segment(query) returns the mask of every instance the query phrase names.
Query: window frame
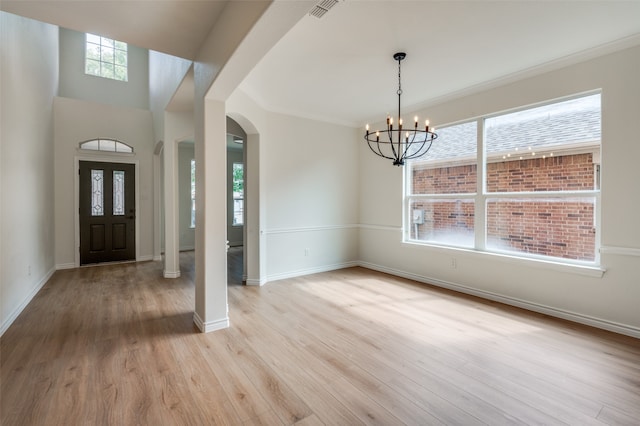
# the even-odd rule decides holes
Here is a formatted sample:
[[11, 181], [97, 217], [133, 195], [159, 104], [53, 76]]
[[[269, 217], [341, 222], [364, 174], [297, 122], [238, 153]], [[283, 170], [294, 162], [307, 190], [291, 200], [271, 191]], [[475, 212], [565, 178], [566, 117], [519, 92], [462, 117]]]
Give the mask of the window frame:
[[[244, 166], [244, 162], [233, 162], [231, 170], [232, 170], [232, 201], [233, 202], [232, 209], [232, 226], [236, 227], [240, 227], [244, 226]], [[235, 182], [235, 171], [236, 165], [240, 165], [242, 169], [242, 178], [243, 188], [241, 197], [236, 197], [236, 193], [233, 189], [233, 186]], [[236, 223], [236, 201], [241, 201], [242, 209], [242, 223]]]
[[[477, 126], [476, 193], [411, 194], [413, 181], [411, 162], [404, 166], [403, 181], [403, 200], [402, 243], [446, 250], [457, 250], [524, 262], [551, 265], [595, 272], [596, 276], [604, 270], [600, 267], [601, 229], [601, 160], [594, 164], [594, 187], [590, 190], [487, 192], [487, 171], [488, 157], [485, 147], [485, 121], [491, 118], [590, 96], [603, 94], [601, 90], [594, 90], [565, 97], [488, 114], [439, 126], [439, 129], [475, 121]], [[587, 198], [594, 197], [594, 225], [595, 229], [594, 242], [594, 261], [579, 260], [492, 248], [487, 247], [488, 228], [487, 213], [489, 199], [520, 199], [524, 200], [552, 198]], [[475, 201], [474, 220], [474, 246], [470, 247], [453, 244], [419, 240], [412, 237], [412, 201], [421, 199], [425, 200], [470, 199]], [[598, 151], [602, 150], [602, 131], [601, 129]], [[600, 113], [602, 117], [602, 101], [600, 101]]]
[[[129, 54], [128, 44], [121, 41], [91, 33], [85, 33], [85, 42], [84, 46], [85, 50], [84, 58], [85, 62], [84, 73], [90, 76], [105, 78], [116, 81], [124, 82], [128, 82]], [[113, 60], [105, 60], [103, 57], [103, 49], [113, 49]], [[100, 59], [91, 58], [89, 51], [90, 46], [97, 46], [98, 54]], [[88, 66], [90, 62], [96, 62], [99, 66], [99, 73], [89, 72]], [[124, 66], [116, 60], [116, 52], [124, 53], [126, 59]], [[124, 78], [117, 78], [116, 67], [124, 69]], [[105, 70], [105, 65], [113, 67], [113, 74], [111, 77]], [[99, 43], [90, 40], [90, 37], [95, 37], [99, 39]]]
[[195, 172], [195, 168], [196, 164], [195, 159], [190, 159], [190, 198], [191, 202], [190, 207], [191, 212], [190, 215], [190, 229], [195, 229], [196, 223], [196, 208], [195, 203], [196, 197]]

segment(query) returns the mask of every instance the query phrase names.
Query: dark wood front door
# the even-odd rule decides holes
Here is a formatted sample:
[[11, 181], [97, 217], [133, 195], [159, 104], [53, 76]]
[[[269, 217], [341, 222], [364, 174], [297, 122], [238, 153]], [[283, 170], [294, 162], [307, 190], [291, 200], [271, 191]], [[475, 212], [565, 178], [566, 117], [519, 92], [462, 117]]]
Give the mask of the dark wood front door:
[[135, 260], [135, 165], [131, 164], [79, 161], [79, 176], [80, 258], [80, 265], [104, 262]]

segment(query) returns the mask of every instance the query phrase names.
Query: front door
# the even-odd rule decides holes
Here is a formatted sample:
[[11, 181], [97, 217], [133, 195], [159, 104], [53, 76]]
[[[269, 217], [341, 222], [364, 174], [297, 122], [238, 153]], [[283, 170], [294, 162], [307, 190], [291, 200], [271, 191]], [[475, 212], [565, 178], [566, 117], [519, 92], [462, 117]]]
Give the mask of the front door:
[[131, 164], [79, 161], [79, 172], [80, 264], [83, 265], [104, 262], [135, 260], [135, 165]]

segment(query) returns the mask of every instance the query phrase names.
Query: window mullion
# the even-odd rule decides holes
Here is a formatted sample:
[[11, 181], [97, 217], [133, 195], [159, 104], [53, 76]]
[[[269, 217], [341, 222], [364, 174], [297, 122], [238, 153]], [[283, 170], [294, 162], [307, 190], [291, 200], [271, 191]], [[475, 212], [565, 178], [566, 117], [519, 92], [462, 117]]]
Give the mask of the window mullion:
[[484, 119], [480, 118], [477, 121], [477, 175], [475, 203], [475, 221], [474, 225], [475, 231], [475, 248], [478, 250], [485, 250], [486, 246], [486, 195], [485, 197], [486, 187], [485, 183], [486, 181], [486, 158], [484, 144]]

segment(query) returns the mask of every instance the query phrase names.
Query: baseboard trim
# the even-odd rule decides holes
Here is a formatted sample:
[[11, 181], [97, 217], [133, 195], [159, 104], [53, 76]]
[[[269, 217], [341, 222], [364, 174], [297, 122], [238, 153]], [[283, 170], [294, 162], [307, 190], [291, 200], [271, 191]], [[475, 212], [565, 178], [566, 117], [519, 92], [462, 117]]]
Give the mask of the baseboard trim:
[[76, 268], [75, 263], [66, 263], [62, 264], [57, 264], [55, 267], [56, 270], [61, 270], [72, 269]]
[[163, 273], [164, 278], [168, 278], [172, 279], [174, 278], [178, 278], [181, 276], [181, 272], [178, 270], [179, 271], [170, 272], [165, 270]]
[[44, 276], [29, 293], [22, 302], [21, 304], [14, 309], [6, 320], [5, 320], [0, 329], [0, 335], [1, 337], [4, 333], [13, 323], [26, 307], [52, 276], [56, 270], [56, 267], [52, 267]]
[[153, 261], [162, 261], [162, 255], [154, 255], [153, 257]]
[[251, 286], [262, 286], [267, 283], [267, 280], [265, 279], [256, 279], [247, 278], [245, 281], [246, 285]]
[[138, 257], [136, 261], [138, 262], [147, 261], [152, 261], [153, 259], [153, 255], [146, 255]]
[[193, 321], [197, 328], [203, 333], [207, 333], [227, 328], [230, 326], [229, 318], [228, 317], [218, 320], [206, 322], [207, 323], [203, 322], [197, 312], [194, 312]]
[[581, 314], [560, 309], [490, 292], [476, 289], [450, 282], [403, 271], [367, 262], [359, 261], [358, 266], [397, 276], [467, 294], [521, 308], [578, 323], [629, 336], [636, 338], [640, 338], [640, 328], [630, 326]]
[[267, 282], [297, 277], [301, 276], [330, 271], [352, 267], [361, 265], [356, 261], [350, 261], [335, 264], [325, 265], [304, 269], [275, 274], [267, 276]]

